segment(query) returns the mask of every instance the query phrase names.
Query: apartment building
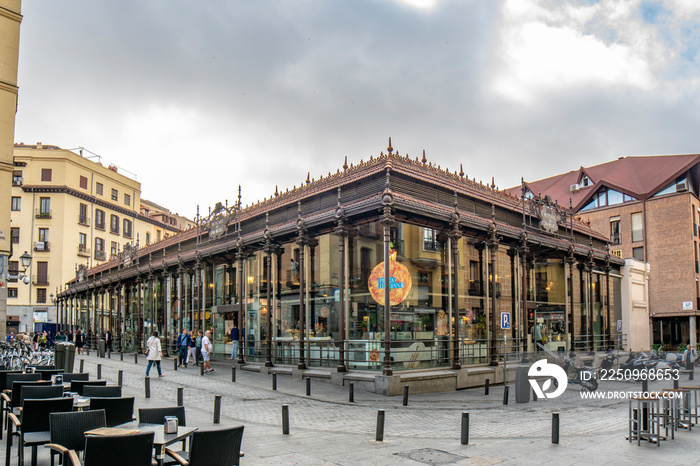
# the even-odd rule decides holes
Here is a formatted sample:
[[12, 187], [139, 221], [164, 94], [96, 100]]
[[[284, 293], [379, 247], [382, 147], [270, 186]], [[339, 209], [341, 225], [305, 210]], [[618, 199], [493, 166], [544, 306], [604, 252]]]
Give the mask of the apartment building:
[[38, 143], [34, 145], [15, 145], [12, 179], [10, 239], [13, 253], [9, 263], [10, 273], [15, 277], [21, 272], [19, 258], [26, 250], [32, 257], [31, 267], [26, 271], [27, 280], [11, 279], [7, 285], [9, 330], [31, 329], [33, 322], [57, 322], [52, 299], [63, 284], [75, 277], [77, 265], [94, 266], [115, 258], [127, 243], [144, 245], [178, 232], [178, 228], [141, 214], [140, 182], [119, 172], [118, 168], [112, 165], [106, 167], [77, 153], [57, 147]]

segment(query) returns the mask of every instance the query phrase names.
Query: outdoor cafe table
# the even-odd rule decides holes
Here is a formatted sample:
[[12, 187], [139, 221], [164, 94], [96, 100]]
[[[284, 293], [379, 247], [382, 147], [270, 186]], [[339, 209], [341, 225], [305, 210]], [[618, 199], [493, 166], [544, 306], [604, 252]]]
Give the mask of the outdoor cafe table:
[[128, 433], [149, 432], [154, 432], [154, 440], [155, 458], [160, 466], [162, 466], [164, 461], [166, 447], [179, 441], [183, 441], [192, 435], [198, 428], [192, 427], [178, 426], [178, 433], [169, 434], [165, 434], [163, 424], [148, 424], [131, 422], [112, 428], [100, 428], [85, 432], [86, 435], [123, 435]]

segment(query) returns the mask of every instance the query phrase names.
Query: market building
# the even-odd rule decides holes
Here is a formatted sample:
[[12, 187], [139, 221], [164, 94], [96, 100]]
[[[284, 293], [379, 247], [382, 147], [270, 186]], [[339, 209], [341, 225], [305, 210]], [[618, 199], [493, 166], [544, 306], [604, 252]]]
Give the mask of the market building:
[[91, 268], [82, 268], [58, 295], [60, 321], [72, 329], [117, 328], [122, 350], [137, 351], [154, 329], [160, 332], [172, 352], [176, 335], [183, 329], [213, 329], [215, 356], [231, 354], [230, 328], [236, 323], [244, 340], [236, 357], [240, 363], [256, 362], [268, 367], [285, 363], [302, 370], [316, 365], [334, 368], [341, 373], [351, 369], [376, 370], [389, 377], [395, 371], [441, 367], [456, 370], [472, 364], [499, 365], [505, 353], [523, 360], [538, 349], [533, 338], [553, 352], [574, 348], [592, 350], [612, 347], [625, 338], [614, 328], [620, 312], [621, 259], [606, 250], [607, 239], [547, 199], [522, 199], [471, 179], [462, 172], [450, 172], [421, 159], [396, 154], [390, 143], [387, 152], [342, 169], [272, 196], [250, 206], [242, 207], [240, 187], [236, 206], [219, 205], [194, 228], [140, 249], [125, 248], [116, 259]]
[[[649, 320], [643, 346], [633, 346], [634, 349], [649, 348], [649, 342], [663, 345], [667, 349], [675, 349], [681, 343], [698, 344], [697, 317], [700, 313], [700, 202], [698, 198], [700, 182], [700, 154], [622, 157], [613, 161], [590, 167], [582, 167], [577, 170], [536, 181], [524, 181], [527, 196], [548, 195], [567, 205], [594, 229], [608, 236], [612, 254], [648, 269], [648, 300], [641, 297], [632, 303], [634, 313], [642, 312]], [[508, 190], [511, 194], [521, 192], [521, 186]]]
[[[14, 253], [8, 264], [11, 277], [7, 281], [8, 304], [8, 331], [34, 331], [34, 323], [56, 323], [55, 298], [58, 288], [73, 277], [79, 265], [91, 267], [116, 259], [126, 245], [149, 244], [180, 232], [175, 221], [164, 223], [160, 219], [170, 220], [167, 216], [151, 217], [141, 213], [142, 205], [149, 202], [141, 199], [141, 184], [114, 165], [106, 166], [72, 151], [38, 143], [34, 145], [16, 144], [14, 150], [10, 212], [11, 219], [10, 238]], [[28, 269], [21, 267], [21, 256], [30, 257]]]

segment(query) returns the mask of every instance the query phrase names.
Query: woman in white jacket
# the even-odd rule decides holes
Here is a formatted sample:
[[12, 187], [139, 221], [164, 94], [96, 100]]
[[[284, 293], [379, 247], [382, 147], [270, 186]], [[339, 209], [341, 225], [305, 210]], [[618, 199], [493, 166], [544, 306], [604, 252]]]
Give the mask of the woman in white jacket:
[[147, 357], [148, 363], [146, 371], [146, 376], [149, 376], [149, 373], [154, 361], [158, 371], [159, 377], [163, 377], [161, 369], [161, 365], [162, 353], [161, 344], [160, 340], [158, 336], [158, 331], [153, 331], [152, 335], [147, 341]]

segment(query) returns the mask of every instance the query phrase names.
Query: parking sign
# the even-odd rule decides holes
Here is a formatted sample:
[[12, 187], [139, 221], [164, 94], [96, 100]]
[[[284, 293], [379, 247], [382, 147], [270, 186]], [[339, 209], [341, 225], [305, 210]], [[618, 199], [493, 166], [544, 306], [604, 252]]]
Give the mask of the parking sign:
[[501, 329], [510, 329], [511, 327], [511, 316], [510, 312], [501, 312]]

